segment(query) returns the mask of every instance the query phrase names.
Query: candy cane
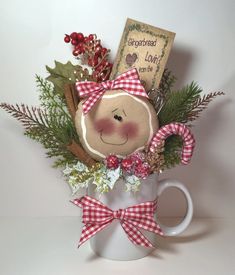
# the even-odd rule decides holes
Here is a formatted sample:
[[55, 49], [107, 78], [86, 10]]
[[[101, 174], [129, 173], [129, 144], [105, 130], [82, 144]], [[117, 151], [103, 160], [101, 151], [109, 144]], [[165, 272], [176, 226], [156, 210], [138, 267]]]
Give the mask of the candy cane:
[[193, 153], [193, 151], [195, 144], [195, 140], [191, 132], [188, 127], [181, 123], [171, 123], [167, 125], [165, 125], [159, 129], [157, 133], [153, 136], [152, 141], [151, 139], [149, 150], [154, 153], [155, 148], [158, 144], [160, 141], [164, 140], [171, 135], [178, 135], [182, 137], [183, 141], [183, 146], [182, 150], [181, 163], [183, 164], [187, 164], [189, 163]]

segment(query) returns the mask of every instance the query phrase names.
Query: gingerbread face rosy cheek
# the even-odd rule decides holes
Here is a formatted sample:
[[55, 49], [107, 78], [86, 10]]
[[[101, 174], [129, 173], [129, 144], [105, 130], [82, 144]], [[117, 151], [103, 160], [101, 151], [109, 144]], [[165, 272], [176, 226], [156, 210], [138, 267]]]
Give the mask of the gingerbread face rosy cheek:
[[[125, 144], [133, 139], [138, 138], [138, 124], [134, 122], [124, 122], [121, 116], [115, 115], [114, 114], [115, 123], [112, 118], [102, 118], [96, 121], [95, 120], [94, 127], [95, 129], [99, 134], [100, 139], [103, 143], [108, 144], [120, 146]], [[125, 119], [127, 119], [126, 116]]]
[[75, 124], [81, 143], [86, 151], [96, 160], [101, 160], [110, 154], [114, 154], [120, 157], [124, 157], [136, 151], [143, 149], [145, 145], [149, 143], [153, 135], [158, 129], [158, 122], [156, 113], [153, 107], [150, 103], [147, 98], [135, 96], [121, 90], [108, 90], [96, 104], [92, 108], [88, 113], [84, 114], [82, 105], [83, 101], [79, 103], [75, 119]]
[[128, 140], [137, 139], [138, 139], [138, 131], [139, 133], [138, 123], [132, 122], [128, 122], [121, 125], [121, 126], [119, 130], [119, 133], [121, 137], [128, 137]]
[[109, 118], [102, 118], [94, 122], [94, 126], [95, 130], [99, 133], [102, 133], [106, 135], [112, 135], [115, 131], [115, 125], [113, 121]]

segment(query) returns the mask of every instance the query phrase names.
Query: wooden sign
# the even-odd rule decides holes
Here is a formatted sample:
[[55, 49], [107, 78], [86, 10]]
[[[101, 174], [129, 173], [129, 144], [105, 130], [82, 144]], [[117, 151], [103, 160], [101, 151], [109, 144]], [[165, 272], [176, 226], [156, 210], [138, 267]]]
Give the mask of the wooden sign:
[[141, 80], [147, 91], [153, 88], [157, 88], [159, 84], [172, 46], [175, 35], [175, 33], [171, 32], [145, 24], [128, 18], [125, 27], [121, 40], [111, 75], [111, 79], [115, 78], [118, 75], [134, 67], [138, 70]]

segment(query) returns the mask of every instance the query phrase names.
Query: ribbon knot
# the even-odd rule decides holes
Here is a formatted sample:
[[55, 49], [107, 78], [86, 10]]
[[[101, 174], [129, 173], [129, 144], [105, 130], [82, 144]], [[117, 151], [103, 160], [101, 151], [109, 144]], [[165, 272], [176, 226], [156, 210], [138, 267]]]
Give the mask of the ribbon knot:
[[145, 237], [139, 229], [145, 230], [156, 234], [163, 235], [163, 233], [161, 229], [154, 219], [154, 213], [156, 210], [157, 205], [157, 201], [149, 201], [123, 209], [116, 210], [114, 211], [99, 201], [93, 198], [88, 196], [81, 197], [83, 198], [73, 200], [72, 202], [83, 210], [83, 220], [84, 226], [82, 230], [81, 237], [79, 242], [79, 246], [103, 229], [113, 222], [113, 220], [118, 219], [123, 229], [132, 243], [143, 246], [148, 247], [153, 247], [152, 243]]
[[113, 211], [113, 217], [116, 219], [123, 220], [125, 217], [125, 210], [123, 209], [118, 209], [120, 210]]
[[106, 90], [112, 90], [113, 89], [114, 81], [109, 80], [101, 83], [102, 87]]
[[107, 90], [122, 90], [128, 93], [133, 95], [140, 96], [148, 98], [148, 96], [144, 88], [141, 83], [137, 70], [134, 68], [118, 76], [116, 79], [103, 82], [100, 83], [88, 81], [78, 82], [76, 84], [76, 88], [78, 92], [80, 97], [87, 99], [83, 103], [83, 110], [84, 114], [88, 113], [94, 105], [103, 95]]

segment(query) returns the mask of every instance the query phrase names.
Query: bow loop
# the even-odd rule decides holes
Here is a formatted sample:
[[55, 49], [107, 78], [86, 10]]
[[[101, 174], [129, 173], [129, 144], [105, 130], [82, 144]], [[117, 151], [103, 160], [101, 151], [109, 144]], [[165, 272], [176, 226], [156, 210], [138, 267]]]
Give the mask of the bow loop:
[[[86, 81], [84, 82], [78, 82], [79, 84], [79, 95], [81, 98], [85, 98], [94, 93], [97, 93], [103, 90], [104, 89], [101, 85], [97, 85], [97, 83], [96, 82]], [[78, 87], [78, 84], [76, 84], [76, 87]]]
[[140, 96], [148, 98], [148, 96], [144, 88], [141, 83], [137, 70], [134, 68], [120, 75], [114, 80], [110, 80], [100, 83], [88, 81], [78, 82], [76, 84], [76, 88], [78, 92], [80, 97], [87, 99], [83, 103], [83, 110], [84, 114], [88, 113], [94, 105], [103, 95], [107, 90], [116, 90], [120, 89], [124, 91], [133, 95]]
[[156, 209], [155, 205], [157, 202], [157, 200], [153, 201], [149, 201], [132, 206], [127, 208], [126, 211], [128, 214], [136, 217], [149, 216], [153, 216]]
[[85, 225], [84, 225], [80, 239], [79, 246], [110, 224], [115, 219], [120, 220], [120, 223], [126, 233], [128, 237], [134, 244], [143, 246], [148, 247], [154, 247], [151, 243], [138, 229], [143, 229], [152, 232], [156, 234], [163, 235], [163, 233], [161, 229], [154, 219], [154, 213], [156, 209], [156, 200], [142, 203], [129, 207], [126, 209], [121, 209], [114, 211], [109, 208], [101, 202], [93, 198], [88, 196], [81, 197], [83, 198], [73, 200], [72, 202], [76, 205], [82, 208], [83, 212], [82, 220]]

